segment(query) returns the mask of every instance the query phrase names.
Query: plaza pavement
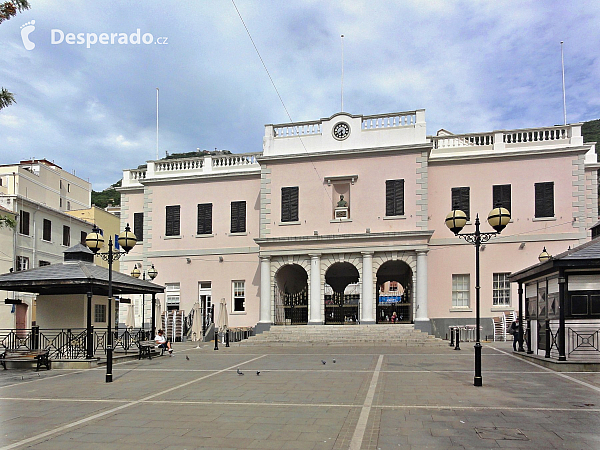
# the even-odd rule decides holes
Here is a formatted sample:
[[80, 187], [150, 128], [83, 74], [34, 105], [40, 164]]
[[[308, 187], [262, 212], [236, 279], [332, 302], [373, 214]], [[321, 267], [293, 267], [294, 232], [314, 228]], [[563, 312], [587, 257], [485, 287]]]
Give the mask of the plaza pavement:
[[473, 387], [473, 343], [463, 343], [461, 352], [448, 347], [420, 347], [242, 346], [213, 350], [209, 343], [198, 349], [194, 343], [175, 344], [175, 355], [114, 365], [114, 383], [105, 383], [105, 367], [88, 370], [53, 370], [49, 371], [13, 370], [0, 371], [0, 448], [73, 449], [156, 449], [233, 448], [288, 449], [422, 449], [471, 448], [600, 449], [600, 373], [557, 373], [512, 356], [511, 344], [483, 344], [483, 387]]

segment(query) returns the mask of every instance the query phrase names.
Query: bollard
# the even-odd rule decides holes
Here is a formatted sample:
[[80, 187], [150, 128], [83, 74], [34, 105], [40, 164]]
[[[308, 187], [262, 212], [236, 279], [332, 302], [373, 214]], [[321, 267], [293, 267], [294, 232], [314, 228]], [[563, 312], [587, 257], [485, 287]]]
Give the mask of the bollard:
[[454, 327], [450, 328], [450, 341], [449, 345], [450, 347], [454, 347], [454, 328], [452, 328]]
[[456, 345], [454, 349], [455, 350], [461, 350], [459, 345], [460, 337], [460, 330], [457, 326], [456, 329]]
[[230, 342], [229, 329], [227, 329], [226, 332], [225, 340], [226, 342], [226, 347], [230, 347]]
[[216, 326], [214, 328], [214, 339], [215, 343], [214, 346], [214, 350], [219, 350], [218, 345], [218, 330]]

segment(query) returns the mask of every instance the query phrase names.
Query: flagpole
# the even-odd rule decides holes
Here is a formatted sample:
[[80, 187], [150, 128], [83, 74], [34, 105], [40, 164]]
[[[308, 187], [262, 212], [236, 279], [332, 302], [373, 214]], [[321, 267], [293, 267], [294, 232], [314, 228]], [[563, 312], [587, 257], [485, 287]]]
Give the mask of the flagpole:
[[341, 61], [342, 65], [341, 70], [341, 112], [345, 111], [344, 110], [343, 101], [344, 76], [344, 48], [343, 41], [344, 36], [342, 33], [341, 38]]
[[156, 91], [156, 160], [160, 159], [159, 158], [159, 89], [157, 86]]
[[563, 101], [563, 109], [564, 121], [564, 125], [567, 125], [566, 99], [565, 79], [564, 60], [563, 43], [563, 41], [560, 42], [561, 46], [561, 57], [562, 75], [562, 79]]

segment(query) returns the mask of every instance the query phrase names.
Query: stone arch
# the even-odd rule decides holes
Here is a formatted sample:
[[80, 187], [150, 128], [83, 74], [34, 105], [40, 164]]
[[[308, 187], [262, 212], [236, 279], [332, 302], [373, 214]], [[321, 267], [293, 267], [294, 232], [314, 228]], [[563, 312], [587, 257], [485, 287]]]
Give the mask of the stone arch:
[[[377, 298], [377, 287], [377, 274], [382, 266], [388, 262], [393, 261], [400, 261], [407, 264], [411, 271], [411, 297], [410, 312], [411, 320], [414, 320], [416, 312], [416, 296], [415, 298], [416, 289], [417, 263], [416, 252], [412, 251], [385, 251], [387, 252], [376, 253], [373, 258], [373, 291]], [[376, 319], [377, 317], [377, 301], [375, 301], [373, 306]]]
[[[271, 283], [270, 287], [271, 297], [271, 319], [272, 323], [276, 324], [282, 321], [285, 323], [285, 316], [282, 320], [280, 309], [281, 305], [279, 302], [280, 295], [277, 284], [277, 276], [281, 269], [286, 266], [298, 266], [302, 268], [307, 275], [306, 282], [308, 287], [310, 284], [310, 258], [306, 255], [291, 255], [289, 256], [280, 256], [272, 257], [270, 261], [270, 277]], [[310, 302], [310, 291], [307, 294], [307, 302]]]
[[[334, 253], [323, 255], [321, 263], [321, 284], [323, 316], [325, 323], [335, 323], [339, 324], [350, 323], [357, 323], [360, 319], [360, 299], [362, 291], [362, 254], [355, 252], [350, 253]], [[354, 285], [353, 293], [348, 293], [339, 286], [336, 287], [332, 286], [332, 290], [335, 289], [342, 292], [325, 292], [327, 274], [333, 269], [334, 271], [339, 270], [346, 273], [346, 280], [341, 283], [344, 287], [348, 287], [347, 281]]]

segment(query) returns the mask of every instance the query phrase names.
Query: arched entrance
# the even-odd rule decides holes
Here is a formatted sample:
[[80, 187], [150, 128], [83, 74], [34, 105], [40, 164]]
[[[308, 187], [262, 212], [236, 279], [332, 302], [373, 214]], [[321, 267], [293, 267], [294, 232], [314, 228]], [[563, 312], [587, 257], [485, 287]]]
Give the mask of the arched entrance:
[[279, 269], [275, 276], [275, 325], [299, 325], [308, 323], [308, 276], [305, 269], [301, 266], [297, 264], [286, 264]]
[[376, 323], [411, 323], [413, 320], [412, 295], [413, 291], [412, 286], [412, 271], [409, 265], [403, 261], [397, 260], [390, 260], [381, 265], [377, 272], [377, 294]]
[[355, 266], [348, 262], [337, 262], [330, 266], [325, 275], [325, 324], [355, 324], [359, 322], [360, 289], [358, 284], [359, 278], [359, 273]]

